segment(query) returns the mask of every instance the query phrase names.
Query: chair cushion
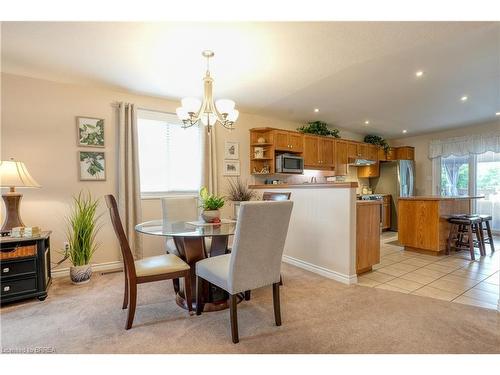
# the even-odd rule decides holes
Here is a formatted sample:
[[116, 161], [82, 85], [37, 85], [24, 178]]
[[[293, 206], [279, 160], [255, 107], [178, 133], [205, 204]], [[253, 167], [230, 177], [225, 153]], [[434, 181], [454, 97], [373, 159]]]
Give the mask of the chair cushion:
[[208, 258], [201, 260], [196, 263], [196, 275], [201, 277], [211, 283], [229, 292], [228, 287], [228, 280], [230, 265], [231, 254], [222, 255]]
[[147, 276], [157, 275], [176, 272], [188, 270], [190, 269], [189, 265], [181, 259], [175, 255], [171, 254], [167, 254], [163, 255], [144, 258], [140, 260], [135, 261], [136, 274], [138, 277]]

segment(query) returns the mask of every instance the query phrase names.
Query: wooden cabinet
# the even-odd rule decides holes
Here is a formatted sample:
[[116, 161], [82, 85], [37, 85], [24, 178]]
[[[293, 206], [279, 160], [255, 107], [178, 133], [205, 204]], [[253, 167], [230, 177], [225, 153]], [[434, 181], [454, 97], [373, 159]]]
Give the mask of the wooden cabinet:
[[389, 195], [385, 195], [384, 197], [383, 195], [382, 212], [382, 230], [386, 230], [391, 228], [391, 196]]
[[295, 153], [303, 153], [303, 135], [296, 132], [292, 132], [276, 130], [274, 136], [275, 149], [279, 151], [285, 151]]
[[396, 160], [414, 160], [414, 147], [406, 146], [402, 146], [404, 147], [398, 147], [395, 149], [396, 155]]
[[359, 201], [356, 205], [357, 209], [356, 218], [356, 269], [357, 275], [371, 270], [373, 265], [380, 263], [380, 210], [381, 201]]
[[357, 158], [358, 156], [358, 144], [354, 142], [347, 141], [347, 154], [349, 158]]
[[340, 176], [347, 175], [348, 155], [348, 141], [338, 140], [335, 143], [335, 175]]
[[2, 237], [0, 240], [0, 267], [1, 271], [0, 280], [0, 298], [2, 304], [29, 298], [37, 298], [43, 301], [47, 296], [47, 291], [51, 281], [50, 256], [50, 232], [42, 232], [41, 236], [34, 238], [22, 238]]
[[348, 158], [354, 158], [372, 160], [378, 160], [378, 146], [373, 145], [365, 143], [348, 141]]
[[358, 176], [358, 178], [367, 178], [378, 177], [380, 174], [380, 166], [379, 162], [376, 162], [375, 164], [367, 166], [361, 166], [357, 168]]
[[366, 159], [371, 160], [378, 161], [378, 153], [379, 147], [374, 145], [367, 145], [366, 148]]
[[334, 151], [335, 147], [335, 143], [334, 139], [330, 139], [323, 137], [314, 136], [306, 135], [304, 138], [304, 151], [303, 155], [304, 159], [304, 164], [305, 166], [325, 168], [331, 168], [335, 166]]

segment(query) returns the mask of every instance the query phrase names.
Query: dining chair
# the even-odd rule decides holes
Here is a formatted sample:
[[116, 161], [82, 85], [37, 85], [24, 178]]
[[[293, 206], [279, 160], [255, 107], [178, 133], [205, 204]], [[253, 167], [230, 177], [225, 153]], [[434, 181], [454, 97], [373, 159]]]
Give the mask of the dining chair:
[[[167, 221], [171, 222], [178, 221], [194, 221], [198, 219], [198, 198], [195, 196], [179, 196], [177, 197], [165, 197], [161, 199], [163, 221]], [[167, 237], [165, 240], [165, 246], [167, 251], [172, 254], [179, 255], [179, 253], [172, 238]]]
[[277, 201], [290, 200], [291, 192], [265, 192], [264, 191], [262, 200], [267, 201]]
[[119, 243], [124, 263], [125, 287], [122, 309], [128, 308], [128, 315], [125, 328], [128, 330], [132, 327], [136, 308], [137, 292], [137, 284], [146, 283], [164, 280], [183, 278], [186, 286], [186, 301], [190, 314], [192, 310], [191, 297], [191, 289], [190, 266], [174, 254], [166, 254], [158, 256], [147, 257], [139, 260], [135, 260], [126, 237], [119, 214], [116, 201], [113, 195], [106, 195], [105, 198], [110, 214], [112, 224]]
[[236, 227], [232, 253], [204, 259], [196, 263], [196, 314], [200, 315], [203, 310], [202, 288], [206, 282], [216, 285], [229, 293], [231, 332], [233, 344], [239, 342], [237, 314], [238, 294], [268, 285], [273, 285], [273, 299], [275, 322], [277, 326], [281, 326], [281, 319], [279, 293], [279, 286], [281, 262], [291, 214], [293, 202], [289, 201], [269, 202], [256, 201], [252, 202], [242, 202]]

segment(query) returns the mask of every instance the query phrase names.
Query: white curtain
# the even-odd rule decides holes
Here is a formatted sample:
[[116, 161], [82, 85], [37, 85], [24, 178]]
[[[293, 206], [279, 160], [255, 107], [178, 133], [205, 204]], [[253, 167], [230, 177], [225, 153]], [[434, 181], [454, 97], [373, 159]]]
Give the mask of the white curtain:
[[118, 206], [122, 223], [130, 245], [136, 259], [141, 259], [143, 255], [141, 239], [135, 230], [135, 225], [141, 222], [141, 199], [139, 173], [139, 159], [137, 141], [137, 117], [135, 108], [133, 104], [125, 103], [119, 103], [118, 110], [118, 132], [119, 136], [118, 169]]
[[202, 142], [203, 147], [202, 154], [202, 185], [206, 187], [210, 194], [218, 194], [217, 153], [217, 142], [216, 138], [217, 126], [212, 126], [210, 130], [202, 124], [200, 123], [202, 136], [203, 137]]
[[481, 154], [487, 152], [487, 151], [500, 152], [500, 128], [498, 132], [491, 134], [482, 134], [470, 135], [462, 137], [451, 138], [440, 140], [431, 140], [429, 147], [429, 158], [433, 159], [437, 157], [446, 157], [452, 155], [459, 156], [463, 156], [471, 154]]

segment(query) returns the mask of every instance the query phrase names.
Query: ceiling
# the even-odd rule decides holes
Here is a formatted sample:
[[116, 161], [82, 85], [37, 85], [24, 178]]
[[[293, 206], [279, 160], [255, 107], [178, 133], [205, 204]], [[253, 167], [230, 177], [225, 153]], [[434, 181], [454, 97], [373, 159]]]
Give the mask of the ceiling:
[[[273, 115], [286, 119], [301, 121], [321, 120], [355, 132], [379, 134], [388, 137], [411, 135], [499, 119], [494, 114], [500, 110], [500, 22], [322, 22], [208, 23], [26, 22], [2, 22], [2, 71], [59, 81], [113, 86], [135, 92], [175, 99], [187, 96], [201, 96], [205, 62], [200, 52], [207, 48], [216, 52], [210, 68], [215, 81], [214, 95], [218, 98], [226, 97], [235, 100], [240, 110]], [[417, 69], [425, 72], [421, 78], [414, 76]], [[464, 95], [469, 97], [465, 103], [459, 99]]]

